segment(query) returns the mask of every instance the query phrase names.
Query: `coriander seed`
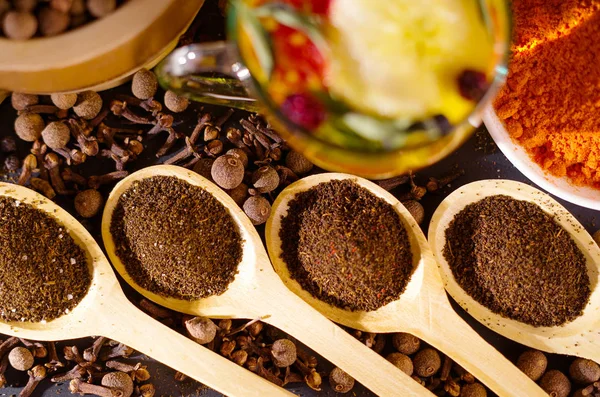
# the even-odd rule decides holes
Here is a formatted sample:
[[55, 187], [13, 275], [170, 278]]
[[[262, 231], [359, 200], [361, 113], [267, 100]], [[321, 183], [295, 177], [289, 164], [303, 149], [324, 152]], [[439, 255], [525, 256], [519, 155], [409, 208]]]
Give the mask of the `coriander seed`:
[[104, 203], [104, 200], [100, 192], [94, 189], [90, 189], [79, 192], [74, 199], [74, 204], [76, 212], [83, 218], [91, 218], [98, 214], [102, 208]]
[[401, 333], [395, 333], [392, 338], [392, 342], [395, 349], [399, 352], [406, 355], [411, 355], [415, 353], [419, 350], [421, 344], [420, 339], [408, 333], [399, 332]]
[[290, 151], [286, 158], [286, 166], [293, 171], [296, 175], [302, 175], [307, 173], [311, 171], [314, 165], [304, 156], [300, 153], [295, 151]]
[[172, 91], [169, 90], [165, 92], [164, 103], [167, 108], [173, 112], [178, 113], [185, 111], [189, 105], [189, 100], [185, 97], [178, 95]]
[[153, 72], [146, 69], [142, 69], [134, 74], [132, 82], [132, 91], [135, 96], [140, 99], [145, 100], [153, 97], [156, 93], [158, 86], [158, 82], [156, 76]]
[[43, 140], [46, 145], [50, 148], [54, 150], [58, 150], [63, 148], [67, 145], [70, 140], [71, 134], [69, 127], [62, 122], [56, 121], [48, 124], [43, 130], [41, 134]]
[[11, 95], [11, 104], [14, 109], [18, 111], [26, 109], [29, 106], [35, 105], [39, 103], [39, 98], [37, 95], [13, 92]]
[[548, 370], [541, 379], [539, 384], [542, 389], [547, 392], [550, 396], [555, 397], [568, 397], [571, 390], [571, 384], [567, 377], [561, 372], [557, 370]]
[[517, 367], [525, 374], [534, 381], [538, 381], [542, 377], [546, 370], [547, 366], [547, 359], [544, 353], [540, 351], [536, 350], [527, 350], [518, 357], [517, 363]]
[[277, 339], [273, 344], [271, 348], [271, 354], [274, 364], [278, 367], [283, 368], [291, 366], [297, 359], [297, 355], [296, 346], [291, 340], [287, 339]]
[[329, 373], [329, 382], [332, 389], [338, 393], [346, 393], [350, 391], [354, 386], [355, 382], [354, 378], [353, 378], [341, 369], [336, 367]]
[[61, 93], [51, 94], [51, 99], [54, 105], [61, 109], [69, 109], [73, 107], [76, 103], [78, 98], [77, 94], [73, 93], [69, 93], [65, 94]]
[[9, 352], [8, 358], [10, 365], [15, 369], [19, 371], [26, 371], [30, 369], [34, 363], [34, 358], [31, 352], [27, 348], [23, 347], [15, 347]]
[[418, 352], [415, 356], [413, 360], [415, 371], [418, 376], [423, 377], [429, 377], [435, 375], [441, 367], [441, 359], [438, 352], [434, 349], [430, 348], [425, 348]]
[[255, 188], [261, 193], [267, 193], [272, 191], [276, 189], [279, 185], [279, 176], [276, 170], [269, 166], [262, 166], [252, 174], [252, 183]]
[[392, 353], [385, 357], [387, 361], [388, 361], [398, 368], [403, 372], [409, 376], [412, 376], [414, 370], [413, 361], [408, 356], [401, 353]]
[[586, 359], [580, 358], [576, 358], [570, 366], [569, 370], [569, 374], [572, 380], [577, 383], [585, 385], [590, 384], [596, 382], [600, 379], [600, 366], [593, 361]]
[[260, 225], [266, 222], [270, 214], [271, 210], [271, 205], [267, 199], [261, 196], [252, 196], [245, 201], [243, 205], [243, 209], [246, 214], [250, 219], [253, 225]]
[[115, 0], [87, 0], [87, 9], [91, 15], [97, 18], [101, 18], [106, 16], [111, 13], [115, 10], [117, 5]]
[[3, 32], [7, 38], [17, 40], [26, 40], [34, 36], [37, 30], [38, 24], [37, 18], [29, 12], [23, 11], [14, 11], [7, 11], [3, 18]]
[[461, 387], [460, 396], [461, 397], [487, 397], [487, 392], [485, 388], [482, 384], [478, 383], [474, 383], [470, 384], [466, 384]]
[[244, 175], [244, 168], [240, 160], [233, 156], [229, 155], [224, 155], [217, 158], [214, 162], [211, 169], [211, 174], [212, 178], [218, 185], [224, 189], [234, 189], [243, 181]]
[[14, 124], [15, 131], [18, 137], [23, 140], [29, 142], [33, 142], [41, 137], [42, 131], [44, 130], [45, 126], [44, 120], [42, 118], [39, 114], [29, 113], [25, 113], [18, 116]]
[[102, 108], [102, 99], [99, 94], [93, 91], [86, 91], [78, 94], [77, 101], [73, 108], [74, 112], [80, 117], [84, 119], [90, 120], [94, 118], [98, 115]]

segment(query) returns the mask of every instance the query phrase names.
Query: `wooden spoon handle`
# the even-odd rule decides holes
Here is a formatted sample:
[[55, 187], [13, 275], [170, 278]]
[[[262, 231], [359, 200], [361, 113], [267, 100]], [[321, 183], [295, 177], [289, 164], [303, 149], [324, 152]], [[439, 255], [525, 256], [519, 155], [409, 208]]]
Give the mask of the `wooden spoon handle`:
[[548, 397], [545, 392], [506, 358], [487, 342], [464, 321], [456, 314], [447, 301], [435, 308], [435, 316], [430, 316], [426, 327], [413, 332], [420, 337], [446, 354], [483, 383], [500, 396], [529, 397]]
[[105, 336], [119, 341], [192, 378], [197, 380], [211, 388], [230, 397], [253, 396], [259, 397], [268, 396], [295, 396], [287, 391], [262, 378], [248, 370], [215, 353], [160, 323], [137, 309], [128, 302], [118, 302], [110, 307], [112, 314], [98, 323]]

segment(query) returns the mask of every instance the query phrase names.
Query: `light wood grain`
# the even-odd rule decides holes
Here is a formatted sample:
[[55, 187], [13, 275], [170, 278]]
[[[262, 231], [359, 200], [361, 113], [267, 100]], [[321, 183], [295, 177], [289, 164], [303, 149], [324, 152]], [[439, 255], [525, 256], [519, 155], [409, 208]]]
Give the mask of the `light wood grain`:
[[140, 311], [127, 300], [108, 261], [95, 241], [83, 226], [68, 213], [46, 198], [31, 190], [23, 187], [0, 182], [0, 195], [14, 198], [22, 203], [27, 203], [55, 218], [63, 225], [75, 242], [85, 250], [92, 275], [92, 285], [83, 299], [71, 312], [47, 323], [5, 322], [0, 321], [0, 333], [30, 339], [51, 341], [78, 338], [95, 335], [101, 335], [121, 342], [183, 373], [228, 396], [260, 396], [293, 395], [189, 339], [148, 316]]
[[[270, 257], [275, 269], [288, 288], [333, 321], [368, 332], [408, 332], [426, 341], [448, 355], [496, 393], [502, 396], [546, 396], [545, 392], [519, 370], [494, 348], [488, 344], [459, 317], [451, 307], [445, 293], [441, 277], [437, 269], [437, 265], [426, 239], [420, 228], [406, 209], [395, 197], [377, 185], [364, 179], [345, 174], [328, 173], [310, 176], [292, 184], [279, 195], [274, 204], [266, 229], [267, 245]], [[408, 233], [413, 255], [414, 272], [406, 290], [399, 299], [375, 311], [360, 311], [352, 312], [335, 307], [319, 300], [303, 289], [300, 284], [291, 278], [287, 265], [281, 260], [281, 242], [279, 238], [282, 217], [286, 216], [289, 202], [298, 193], [334, 179], [340, 180], [349, 179], [370, 191], [390, 204], [400, 216]]]
[[[439, 206], [432, 218], [429, 230], [429, 241], [437, 260], [444, 284], [449, 294], [466, 310], [481, 323], [502, 335], [518, 342], [543, 351], [584, 357], [600, 363], [600, 294], [599, 281], [600, 249], [576, 218], [550, 196], [531, 186], [518, 182], [507, 180], [484, 180], [465, 185], [448, 196]], [[536, 204], [545, 212], [554, 216], [554, 220], [567, 231], [585, 256], [592, 294], [582, 316], [561, 326], [551, 327], [536, 327], [503, 317], [494, 313], [470, 297], [457, 283], [448, 264], [443, 255], [443, 249], [445, 245], [445, 231], [455, 215], [467, 205], [478, 201], [486, 197], [500, 194], [510, 196], [518, 200], [524, 200]]]
[[[250, 220], [225, 192], [209, 181], [195, 173], [180, 167], [163, 165], [146, 168], [131, 175], [120, 182], [111, 193], [105, 207], [102, 225], [102, 234], [106, 251], [114, 267], [131, 286], [147, 298], [168, 308], [185, 313], [215, 318], [258, 318], [290, 334], [341, 368], [365, 386], [380, 396], [431, 396], [432, 394], [394, 366], [333, 323], [285, 287], [271, 265], [261, 240]], [[114, 209], [120, 196], [129, 189], [134, 182], [157, 175], [174, 176], [209, 192], [225, 206], [238, 226], [243, 240], [243, 258], [238, 267], [238, 273], [226, 292], [221, 295], [191, 302], [160, 296], [141, 288], [127, 273], [123, 264], [116, 254], [114, 241], [110, 232], [110, 223]]]

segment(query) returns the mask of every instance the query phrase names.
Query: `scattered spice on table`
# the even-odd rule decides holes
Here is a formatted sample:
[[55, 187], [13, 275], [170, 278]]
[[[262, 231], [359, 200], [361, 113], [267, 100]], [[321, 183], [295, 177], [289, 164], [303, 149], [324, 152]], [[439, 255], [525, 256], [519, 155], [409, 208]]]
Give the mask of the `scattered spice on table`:
[[291, 276], [314, 296], [335, 306], [352, 310], [371, 311], [399, 298], [408, 283], [413, 270], [411, 250], [407, 232], [399, 216], [391, 205], [351, 180], [335, 180], [323, 183], [298, 194], [289, 203], [288, 213], [282, 220], [279, 235], [282, 242], [282, 258], [290, 269]]
[[535, 326], [550, 326], [561, 325], [578, 317], [586, 306], [590, 295], [590, 282], [587, 272], [585, 257], [567, 232], [536, 204], [501, 195], [487, 197], [467, 206], [455, 216], [445, 232], [446, 242], [443, 253], [459, 285], [477, 301], [497, 314]]
[[600, 3], [596, 1], [566, 0], [513, 0], [514, 30], [511, 61], [507, 83], [495, 102], [495, 108], [512, 138], [526, 149], [534, 161], [550, 174], [560, 177], [566, 176], [577, 185], [589, 185], [600, 189], [600, 84], [600, 69], [597, 65], [600, 54]]
[[91, 277], [85, 252], [73, 239], [67, 230], [52, 217], [30, 205], [2, 195], [0, 201], [0, 280], [0, 317], [6, 321], [25, 321], [32, 322], [49, 321], [67, 313], [75, 307], [86, 294], [91, 282]]
[[225, 207], [207, 191], [175, 177], [157, 176], [134, 182], [121, 196], [113, 213], [110, 230], [115, 242], [117, 255], [123, 262], [127, 271], [138, 285], [153, 292], [169, 297], [191, 300], [222, 294], [233, 280], [242, 256], [242, 239], [237, 226]]

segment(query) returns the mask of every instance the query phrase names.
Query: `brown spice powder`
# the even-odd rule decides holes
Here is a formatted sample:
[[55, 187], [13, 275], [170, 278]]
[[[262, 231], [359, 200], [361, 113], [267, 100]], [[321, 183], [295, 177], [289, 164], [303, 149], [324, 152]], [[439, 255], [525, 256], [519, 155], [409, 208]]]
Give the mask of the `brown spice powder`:
[[282, 242], [282, 258], [289, 268], [292, 278], [299, 282], [303, 288], [319, 299], [338, 307], [354, 311], [358, 310], [373, 311], [399, 298], [409, 281], [413, 270], [412, 255], [407, 232], [399, 216], [391, 205], [350, 180], [333, 180], [316, 186], [299, 194], [289, 202], [288, 214], [283, 218], [279, 235]]
[[8, 197], [0, 197], [0, 317], [5, 321], [26, 321], [31, 322], [50, 321], [72, 310], [85, 296], [91, 283], [91, 278], [86, 255], [83, 249], [77, 245], [67, 230], [53, 218], [32, 206]]
[[135, 182], [120, 198], [113, 214], [110, 230], [115, 242], [117, 254], [136, 283], [147, 290], [164, 296], [188, 300], [194, 300], [224, 293], [233, 280], [242, 257], [242, 240], [237, 226], [225, 207], [207, 191], [175, 177], [157, 176]]

